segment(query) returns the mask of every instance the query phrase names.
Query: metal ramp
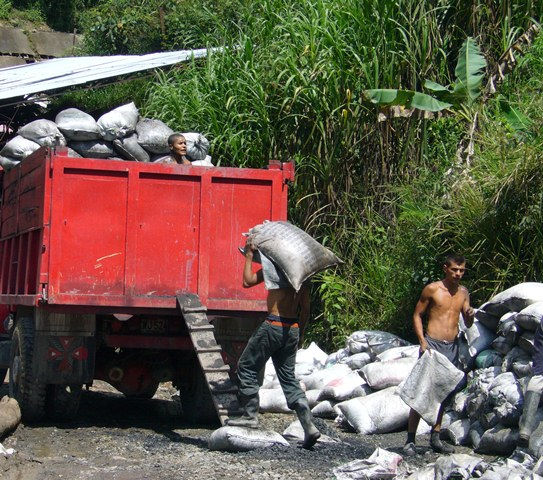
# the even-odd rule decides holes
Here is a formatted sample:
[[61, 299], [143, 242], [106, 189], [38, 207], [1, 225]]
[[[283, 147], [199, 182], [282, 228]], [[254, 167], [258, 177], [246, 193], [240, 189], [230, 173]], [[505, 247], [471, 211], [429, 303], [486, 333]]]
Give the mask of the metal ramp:
[[224, 363], [221, 353], [221, 347], [217, 344], [214, 333], [214, 327], [207, 318], [207, 308], [201, 304], [199, 297], [195, 294], [189, 293], [177, 294], [177, 305], [185, 322], [201, 367], [214, 403], [221, 425], [225, 425], [227, 420], [231, 416], [237, 416], [241, 414], [237, 396], [238, 389], [229, 377], [230, 367]]

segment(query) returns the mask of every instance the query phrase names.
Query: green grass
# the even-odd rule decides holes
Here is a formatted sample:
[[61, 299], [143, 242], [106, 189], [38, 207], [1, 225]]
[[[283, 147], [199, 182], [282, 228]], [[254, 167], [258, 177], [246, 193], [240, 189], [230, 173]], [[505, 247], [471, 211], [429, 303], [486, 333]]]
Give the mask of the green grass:
[[[442, 255], [457, 249], [469, 255], [473, 270], [466, 280], [478, 299], [517, 277], [523, 262], [506, 260], [521, 249], [519, 242], [494, 241], [487, 256], [495, 258], [492, 273], [478, 279], [483, 263], [475, 254], [487, 248], [497, 220], [490, 221], [491, 201], [458, 173], [447, 175], [456, 160], [456, 148], [468, 126], [465, 114], [428, 121], [415, 116], [377, 122], [377, 109], [362, 98], [364, 88], [418, 88], [425, 77], [447, 85], [453, 76], [457, 53], [467, 33], [484, 40], [479, 43], [487, 56], [502, 49], [512, 35], [525, 24], [532, 2], [520, 2], [513, 10], [483, 2], [473, 11], [464, 10], [462, 2], [442, 1], [430, 9], [425, 2], [399, 1], [312, 0], [305, 2], [266, 0], [248, 5], [238, 35], [226, 39], [227, 49], [187, 68], [160, 75], [150, 91], [143, 113], [165, 121], [176, 130], [201, 130], [212, 142], [212, 156], [222, 165], [264, 167], [270, 158], [295, 161], [297, 180], [290, 193], [290, 218], [340, 255], [346, 263], [336, 270], [321, 274], [315, 282], [313, 306], [317, 320], [309, 329], [309, 338], [324, 339], [326, 346], [338, 346], [349, 331], [364, 328], [379, 328], [410, 336], [411, 314], [418, 295], [426, 282], [440, 277]], [[475, 161], [481, 170], [502, 168], [498, 154], [486, 167]], [[458, 180], [463, 187], [459, 193], [454, 185]]]

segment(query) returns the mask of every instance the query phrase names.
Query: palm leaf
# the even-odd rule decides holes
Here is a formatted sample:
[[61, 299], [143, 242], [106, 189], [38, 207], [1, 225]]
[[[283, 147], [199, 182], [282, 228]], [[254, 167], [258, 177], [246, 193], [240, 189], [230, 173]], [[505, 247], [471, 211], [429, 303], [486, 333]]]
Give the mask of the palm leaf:
[[436, 112], [451, 107], [452, 104], [441, 101], [429, 95], [422, 93], [409, 90], [389, 89], [372, 89], [364, 91], [365, 96], [373, 103], [382, 106], [388, 106], [399, 105], [408, 108], [415, 108], [426, 111]]
[[454, 92], [459, 96], [463, 97], [466, 102], [470, 105], [481, 93], [481, 88], [482, 80], [487, 63], [474, 39], [469, 36], [462, 45], [455, 70], [456, 80], [454, 88]]

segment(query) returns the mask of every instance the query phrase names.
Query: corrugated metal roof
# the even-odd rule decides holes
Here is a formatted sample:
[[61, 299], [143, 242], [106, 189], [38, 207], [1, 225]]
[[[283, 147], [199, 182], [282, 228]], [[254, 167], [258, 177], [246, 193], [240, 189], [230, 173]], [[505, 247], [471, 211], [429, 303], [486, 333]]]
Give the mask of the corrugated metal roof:
[[83, 84], [98, 80], [171, 65], [189, 60], [193, 58], [201, 58], [207, 56], [208, 49], [199, 49], [157, 53], [142, 55], [76, 57], [57, 58], [29, 64], [10, 67], [0, 69], [0, 100], [12, 99]]

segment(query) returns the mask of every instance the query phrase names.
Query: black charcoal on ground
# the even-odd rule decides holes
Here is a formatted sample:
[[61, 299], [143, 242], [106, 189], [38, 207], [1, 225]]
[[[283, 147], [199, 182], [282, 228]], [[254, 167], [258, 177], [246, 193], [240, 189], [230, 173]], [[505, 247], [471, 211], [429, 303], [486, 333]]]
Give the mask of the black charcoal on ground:
[[91, 115], [76, 108], [68, 108], [58, 113], [55, 119], [55, 122], [60, 130], [68, 140], [79, 141], [96, 140], [101, 138], [100, 131], [97, 122]]

